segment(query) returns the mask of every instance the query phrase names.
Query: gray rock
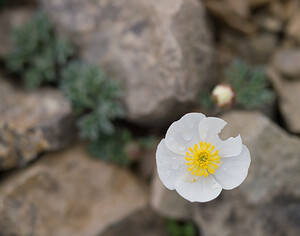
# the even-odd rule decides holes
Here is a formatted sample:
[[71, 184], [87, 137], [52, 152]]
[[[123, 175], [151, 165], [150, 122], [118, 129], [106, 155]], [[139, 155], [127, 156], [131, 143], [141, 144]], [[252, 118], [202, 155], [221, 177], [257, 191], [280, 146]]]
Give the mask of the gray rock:
[[246, 58], [250, 56], [252, 61], [256, 64], [260, 63], [262, 64], [266, 64], [270, 59], [278, 45], [278, 39], [274, 34], [270, 33], [263, 33], [251, 38], [248, 42], [249, 48], [248, 55], [244, 55], [246, 56]]
[[298, 10], [290, 19], [288, 23], [286, 28], [286, 32], [284, 33], [288, 34], [286, 35], [296, 40], [299, 46], [300, 44], [300, 13]]
[[240, 133], [244, 143], [248, 146], [252, 159], [249, 174], [244, 183], [235, 190], [226, 191], [222, 191], [221, 196], [214, 201], [204, 204], [199, 204], [195, 209], [194, 219], [203, 230], [204, 235], [215, 236], [220, 235], [224, 236], [237, 235], [254, 236], [273, 235], [275, 236], [286, 235], [296, 236], [300, 234], [300, 216], [299, 212], [300, 208], [300, 182], [298, 181], [300, 177], [300, 139], [289, 135], [275, 124], [258, 112], [231, 112], [221, 117], [229, 123], [222, 132], [223, 138]]
[[8, 235], [25, 236], [31, 235], [64, 236], [93, 236], [101, 234], [108, 226], [120, 221], [137, 210], [145, 208], [148, 201], [147, 188], [137, 180], [125, 169], [93, 159], [86, 154], [85, 147], [79, 144], [67, 150], [46, 155], [40, 160], [30, 167], [12, 176], [10, 176], [1, 183], [0, 190], [0, 221], [1, 235], [8, 236]]
[[0, 20], [0, 43], [1, 41], [0, 48], [0, 58], [4, 58], [8, 53], [11, 50], [12, 44], [11, 36], [13, 31], [14, 30], [19, 27], [25, 22], [28, 21], [33, 14], [34, 12], [34, 8], [32, 7], [19, 7], [17, 8], [9, 8], [2, 10], [1, 9]]
[[257, 29], [256, 25], [255, 25], [250, 21], [247, 19], [249, 14], [249, 10], [248, 5], [245, 1], [227, 0], [223, 1], [210, 0], [212, 1], [207, 0], [209, 1], [204, 1], [204, 3], [208, 11], [214, 16], [221, 22], [224, 23], [231, 28], [244, 34], [248, 35], [252, 35], [256, 33]]
[[21, 166], [36, 158], [40, 152], [52, 150], [57, 150], [64, 147], [71, 142], [75, 130], [69, 101], [64, 97], [60, 91], [53, 89], [43, 89], [33, 92], [25, 92], [13, 87], [13, 86], [1, 78], [0, 81], [0, 111], [1, 115], [0, 120], [0, 170]]
[[119, 235], [126, 236], [169, 236], [169, 234], [166, 227], [165, 218], [162, 217], [154, 212], [151, 208], [148, 208], [135, 212], [131, 215], [127, 217], [123, 220], [113, 225], [103, 232], [100, 236], [121, 236]]
[[248, 0], [225, 0], [226, 3], [232, 8], [234, 13], [235, 13], [239, 16], [243, 18], [249, 18], [250, 14], [249, 4]]
[[152, 181], [151, 186], [151, 197], [150, 202], [153, 209], [161, 215], [166, 216], [164, 217], [171, 218], [181, 220], [190, 220], [192, 216], [193, 208], [194, 204], [181, 197], [176, 191], [172, 191], [167, 189], [162, 183], [157, 174], [155, 174]]
[[202, 230], [202, 236], [231, 236], [235, 235], [252, 236], [266, 236], [264, 235], [281, 236], [285, 235], [294, 236], [298, 236], [300, 232], [299, 224], [300, 218], [299, 212], [300, 210], [300, 203], [292, 199], [281, 199], [272, 204], [266, 204], [252, 205], [243, 199], [246, 197], [240, 192], [236, 190], [232, 190], [230, 191], [223, 191], [221, 197], [219, 197], [213, 201], [203, 204], [198, 204], [195, 208], [194, 220]]
[[199, 91], [212, 83], [211, 71], [211, 64], [213, 56], [211, 33], [207, 27], [204, 8], [199, 0], [150, 0], [146, 1], [134, 0], [125, 1], [121, 0], [108, 1], [104, 0], [95, 1], [91, 0], [80, 1], [76, 0], [54, 1], [40, 0], [42, 6], [51, 16], [59, 31], [73, 41], [79, 50], [79, 55], [88, 61], [99, 65], [114, 78], [123, 82], [125, 92], [124, 101], [127, 108], [127, 116], [130, 120], [141, 124], [156, 125], [163, 125], [163, 123], [171, 120], [196, 100]]
[[298, 79], [300, 80], [300, 49], [294, 49], [283, 49], [279, 51], [275, 54], [273, 58], [272, 65], [280, 74], [289, 78]]
[[272, 2], [277, 1], [275, 0], [247, 0], [249, 5], [253, 8], [255, 8], [260, 7], [269, 3]]
[[251, 37], [245, 37], [235, 33], [236, 32], [226, 29], [222, 29], [220, 35], [221, 41], [221, 45], [229, 49], [227, 50], [232, 50], [236, 55], [236, 57], [241, 57], [245, 59], [251, 63], [255, 65], [267, 64], [269, 61], [277, 46], [278, 41], [277, 37], [273, 34], [268, 32], [258, 34]]
[[277, 197], [288, 196], [292, 198], [300, 198], [300, 182], [296, 179], [300, 179], [300, 141], [297, 137], [291, 136], [263, 115], [257, 112], [234, 112], [225, 114], [222, 118], [229, 123], [222, 132], [223, 137], [236, 136], [239, 132], [244, 142], [250, 150], [252, 160], [248, 176], [245, 181], [238, 189], [246, 195], [247, 201], [253, 204], [262, 204], [267, 202], [274, 201]]
[[141, 149], [141, 151], [139, 159], [136, 165], [136, 170], [137, 174], [141, 177], [146, 181], [150, 181], [153, 175], [154, 170], [156, 170], [156, 164], [155, 155], [158, 143], [159, 142], [155, 141], [152, 147]]
[[266, 14], [266, 12], [264, 11], [259, 14], [255, 15], [255, 16], [254, 20], [257, 25], [264, 30], [265, 30], [268, 32], [275, 33], [277, 34], [281, 32], [284, 26], [284, 23], [280, 18], [272, 16], [271, 14]]
[[280, 75], [280, 73], [276, 71], [273, 67], [269, 67], [267, 72], [270, 79], [279, 97], [279, 107], [287, 127], [291, 132], [296, 133], [300, 133], [300, 107], [299, 103], [300, 99], [300, 80], [291, 80], [283, 79]]

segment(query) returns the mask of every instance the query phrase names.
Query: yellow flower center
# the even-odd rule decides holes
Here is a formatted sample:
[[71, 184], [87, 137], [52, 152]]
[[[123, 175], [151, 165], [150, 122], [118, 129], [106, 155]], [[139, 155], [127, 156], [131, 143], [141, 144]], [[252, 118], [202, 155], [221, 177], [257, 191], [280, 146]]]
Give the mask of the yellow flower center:
[[194, 148], [189, 147], [188, 150], [191, 152], [186, 152], [186, 156], [185, 159], [189, 162], [185, 163], [189, 166], [188, 169], [192, 175], [200, 176], [204, 175], [206, 178], [209, 174], [213, 174], [218, 167], [220, 157], [218, 154], [218, 150], [212, 151], [214, 150], [214, 146], [210, 143], [204, 142], [203, 144], [202, 140], [199, 144], [200, 145], [196, 144], [195, 143]]

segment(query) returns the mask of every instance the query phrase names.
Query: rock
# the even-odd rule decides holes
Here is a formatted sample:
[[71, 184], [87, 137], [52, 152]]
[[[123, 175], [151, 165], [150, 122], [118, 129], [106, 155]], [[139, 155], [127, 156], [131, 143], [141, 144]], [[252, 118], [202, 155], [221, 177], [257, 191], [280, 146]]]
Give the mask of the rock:
[[270, 15], [266, 15], [265, 11], [264, 13], [263, 11], [262, 13], [256, 16], [255, 21], [258, 26], [262, 29], [268, 31], [266, 32], [274, 33], [278, 34], [278, 33], [282, 32], [284, 26], [284, 22], [278, 18]]
[[247, 35], [251, 35], [255, 34], [256, 30], [257, 30], [255, 25], [250, 21], [240, 16], [240, 13], [237, 13], [236, 8], [232, 6], [235, 4], [228, 4], [228, 2], [224, 1], [217, 1], [211, 0], [213, 1], [205, 1], [205, 5], [210, 13], [219, 19], [233, 29], [234, 29], [242, 33]]
[[288, 36], [295, 39], [299, 45], [300, 43], [300, 11], [297, 11], [291, 18], [288, 23], [286, 28], [286, 32], [287, 36]]
[[42, 6], [52, 18], [58, 30], [73, 42], [79, 50], [79, 55], [88, 61], [99, 65], [114, 78], [123, 82], [125, 92], [124, 100], [127, 110], [127, 117], [132, 121], [144, 125], [162, 125], [172, 120], [186, 109], [189, 104], [193, 103], [197, 100], [198, 92], [213, 83], [211, 75], [211, 64], [213, 56], [211, 33], [207, 25], [205, 12], [200, 1], [196, 0], [154, 0], [150, 1], [130, 0], [126, 1], [120, 0], [110, 1], [102, 0], [96, 1], [92, 0], [80, 1], [76, 0], [54, 1], [40, 0]]
[[269, 62], [270, 58], [277, 46], [278, 41], [274, 34], [268, 33], [267, 32], [258, 34], [251, 37], [244, 37], [240, 35], [235, 33], [232, 31], [223, 29], [220, 33], [221, 44], [223, 44], [223, 47], [226, 47], [232, 50], [236, 55], [236, 57], [241, 57], [252, 64], [257, 65], [265, 64]]
[[284, 7], [283, 6], [284, 14], [284, 18], [287, 22], [297, 11], [299, 11], [300, 6], [300, 2], [297, 0], [289, 0], [291, 1], [286, 1], [282, 2], [282, 3]]
[[287, 77], [296, 79], [300, 79], [300, 49], [284, 49], [279, 51], [274, 55], [272, 64], [277, 71], [282, 75]]
[[36, 158], [38, 154], [44, 151], [57, 150], [66, 146], [72, 139], [74, 132], [74, 124], [71, 111], [71, 107], [68, 101], [61, 92], [55, 89], [43, 89], [32, 92], [25, 92], [15, 88], [6, 81], [0, 78], [0, 141], [0, 171], [3, 170], [25, 165], [30, 161]]
[[268, 33], [262, 33], [254, 37], [252, 37], [249, 41], [249, 54], [251, 57], [251, 61], [252, 61], [256, 64], [260, 63], [263, 64], [267, 63], [272, 55], [273, 55], [275, 49], [276, 49], [278, 41], [276, 36], [274, 34]]
[[30, 19], [34, 12], [34, 8], [30, 7], [21, 7], [17, 8], [8, 8], [1, 11], [0, 18], [0, 29], [1, 27], [0, 36], [0, 58], [4, 58], [11, 49], [12, 45], [11, 35], [13, 31], [14, 30], [20, 26], [25, 22]]
[[195, 213], [194, 220], [202, 230], [202, 236], [230, 236], [234, 235], [253, 236], [262, 236], [266, 235], [279, 236], [287, 235], [292, 236], [298, 236], [300, 232], [299, 226], [300, 216], [300, 204], [290, 199], [284, 199], [279, 201], [275, 204], [270, 204], [254, 206], [242, 199], [246, 196], [236, 191], [223, 191], [222, 196], [211, 202], [203, 204], [198, 204], [195, 208]]
[[158, 143], [159, 142], [155, 141], [152, 147], [144, 148], [140, 151], [142, 151], [141, 154], [142, 154], [139, 158], [138, 162], [136, 164], [136, 171], [138, 175], [148, 182], [151, 180], [153, 173], [154, 169], [156, 172], [156, 164], [155, 155]]
[[147, 190], [144, 185], [138, 181], [125, 169], [93, 159], [86, 154], [85, 147], [78, 144], [67, 150], [45, 155], [44, 158], [25, 170], [21, 171], [15, 175], [9, 177], [1, 183], [0, 190], [0, 221], [1, 235], [7, 236], [10, 235], [23, 236], [27, 235], [72, 236], [91, 236], [98, 235], [110, 225], [121, 220], [135, 211], [145, 208], [147, 201]]
[[226, 0], [227, 4], [231, 7], [236, 14], [244, 18], [248, 18], [250, 15], [249, 7], [249, 3], [248, 0]]
[[166, 230], [166, 226], [165, 219], [160, 216], [154, 212], [149, 208], [148, 208], [138, 211], [127, 217], [122, 221], [113, 225], [103, 232], [100, 236], [120, 236], [118, 235], [127, 236], [165, 236], [169, 236]]
[[264, 203], [274, 200], [278, 197], [287, 196], [296, 198], [300, 198], [300, 182], [296, 180], [298, 175], [300, 176], [299, 167], [300, 169], [300, 161], [299, 157], [300, 149], [300, 139], [289, 135], [266, 117], [257, 112], [233, 112], [225, 114], [222, 118], [229, 123], [222, 132], [223, 137], [235, 136], [240, 133], [243, 141], [250, 151], [252, 160], [249, 174], [245, 181], [238, 189], [247, 195], [247, 201], [253, 204]]
[[255, 8], [260, 7], [271, 2], [277, 1], [275, 0], [248, 0], [249, 7], [250, 6], [252, 7], [250, 8]]
[[164, 217], [171, 218], [181, 220], [187, 220], [191, 219], [192, 214], [193, 210], [193, 204], [183, 198], [175, 191], [168, 190], [162, 183], [157, 174], [156, 173], [152, 181], [151, 188], [151, 197], [150, 202], [153, 209], [161, 215], [166, 216]]
[[300, 80], [288, 80], [281, 78], [280, 74], [273, 67], [269, 67], [267, 71], [269, 77], [279, 97], [279, 107], [287, 127], [291, 132], [300, 134], [300, 111], [299, 107], [300, 95], [299, 90], [300, 92]]
[[269, 3], [268, 9], [272, 15], [281, 20], [287, 23], [294, 14], [297, 14], [297, 11], [299, 11], [299, 7], [300, 5], [298, 0], [294, 0], [280, 1], [274, 0], [270, 5]]
[[285, 37], [287, 38], [284, 38], [281, 42], [281, 47], [284, 48], [293, 48], [297, 47], [298, 44], [297, 41], [291, 38]]
[[276, 236], [287, 235], [296, 236], [300, 234], [300, 216], [299, 212], [300, 208], [300, 183], [298, 180], [300, 177], [300, 142], [299, 138], [291, 136], [263, 115], [257, 112], [237, 112], [226, 113], [222, 118], [229, 123], [222, 133], [223, 137], [234, 136], [240, 133], [244, 143], [248, 146], [252, 159], [249, 174], [244, 183], [235, 190], [226, 191], [222, 191], [221, 195], [214, 201], [204, 204], [198, 204], [195, 208], [194, 219], [203, 230], [203, 235], [215, 236], [219, 235], [226, 236], [235, 235], [256, 236], [271, 235]]

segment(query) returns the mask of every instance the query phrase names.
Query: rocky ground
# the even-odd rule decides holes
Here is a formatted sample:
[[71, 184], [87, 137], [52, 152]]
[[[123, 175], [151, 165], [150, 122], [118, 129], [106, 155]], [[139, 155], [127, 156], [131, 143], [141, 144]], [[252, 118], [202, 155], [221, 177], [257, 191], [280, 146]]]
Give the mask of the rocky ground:
[[46, 11], [52, 19], [58, 32], [66, 37], [75, 44], [81, 57], [104, 68], [118, 80], [123, 82], [125, 90], [124, 102], [127, 109], [126, 117], [132, 123], [155, 129], [159, 134], [164, 132], [159, 128], [168, 125], [184, 112], [189, 111], [195, 106], [198, 93], [214, 85], [223, 78], [224, 68], [236, 57], [242, 58], [251, 64], [266, 66], [270, 87], [276, 92], [276, 103], [267, 117], [259, 111], [232, 110], [219, 115], [229, 123], [222, 133], [223, 138], [241, 134], [243, 141], [249, 148], [252, 160], [248, 177], [242, 185], [234, 190], [222, 192], [216, 200], [204, 204], [187, 202], [175, 192], [167, 190], [160, 181], [156, 173], [155, 160], [155, 146], [141, 157], [134, 166], [127, 168], [93, 159], [86, 151], [86, 144], [77, 141], [73, 114], [68, 100], [56, 88], [44, 88], [31, 92], [27, 92], [11, 81], [4, 71], [0, 71], [0, 235], [7, 236], [77, 236], [156, 235], [167, 236], [166, 219], [171, 218], [182, 222], [191, 221], [196, 224], [199, 236], [222, 236], [243, 235], [248, 236], [283, 235], [296, 236], [300, 235], [300, 63], [300, 2], [296, 0], [196, 0], [109, 1], [77, 0], [54, 1], [38, 0], [19, 1], [18, 4], [0, 10], [0, 59], [2, 63], [11, 45], [8, 33], [30, 17], [38, 6]]

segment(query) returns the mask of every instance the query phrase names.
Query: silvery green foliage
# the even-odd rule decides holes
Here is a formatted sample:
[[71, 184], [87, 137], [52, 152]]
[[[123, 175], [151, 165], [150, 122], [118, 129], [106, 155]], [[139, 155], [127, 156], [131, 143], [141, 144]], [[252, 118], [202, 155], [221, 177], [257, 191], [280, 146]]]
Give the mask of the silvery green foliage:
[[201, 107], [207, 110], [213, 109], [214, 103], [212, 99], [212, 97], [211, 93], [206, 90], [202, 92], [199, 95], [199, 99]]
[[248, 109], [262, 107], [263, 105], [271, 103], [274, 99], [274, 94], [271, 90], [267, 88], [267, 78], [265, 72], [263, 68], [252, 68], [244, 62], [240, 60], [235, 60], [232, 64], [225, 72], [225, 76], [228, 82], [233, 88], [236, 94], [236, 103], [239, 105]]
[[166, 222], [166, 226], [168, 233], [172, 236], [196, 236], [197, 234], [197, 230], [195, 225], [191, 222], [180, 223], [172, 219], [170, 219]]
[[112, 135], [115, 130], [112, 120], [123, 117], [123, 108], [120, 102], [120, 100], [122, 93], [121, 89], [118, 83], [107, 78], [101, 71], [98, 66], [89, 65], [82, 62], [71, 62], [64, 70], [62, 74], [61, 88], [64, 92], [71, 102], [74, 110], [80, 117], [78, 120], [78, 124], [81, 136], [87, 138], [92, 141], [98, 140], [103, 135]]
[[112, 162], [123, 165], [128, 165], [130, 164], [130, 160], [129, 160], [127, 155], [125, 152], [125, 145], [132, 140], [132, 136], [130, 132], [126, 129], [117, 129], [117, 131], [110, 135], [106, 135], [104, 134], [100, 136], [97, 140], [92, 142], [89, 146], [89, 150], [92, 155], [106, 161]]
[[122, 91], [118, 83], [107, 78], [97, 66], [89, 65], [83, 62], [75, 62], [69, 60], [73, 54], [73, 49], [68, 42], [58, 38], [55, 34], [52, 22], [48, 18], [44, 13], [39, 12], [28, 22], [15, 31], [12, 36], [13, 42], [13, 49], [7, 57], [6, 62], [8, 69], [12, 72], [19, 74], [23, 77], [25, 86], [30, 89], [34, 89], [45, 83], [50, 83], [59, 84], [61, 88], [72, 104], [73, 110], [77, 116], [77, 122], [81, 137], [86, 138], [90, 141], [90, 150], [94, 155], [103, 159], [121, 164], [128, 164], [129, 162], [124, 150], [124, 146], [131, 138], [129, 131], [119, 130], [115, 130], [114, 120], [123, 117], [123, 108], [120, 102]]
[[122, 91], [118, 83], [110, 79], [102, 72], [98, 66], [91, 65], [78, 61], [76, 62], [71, 62], [63, 71], [60, 87], [71, 102], [74, 111], [78, 116], [77, 122], [81, 137], [86, 138], [90, 141], [89, 150], [92, 155], [101, 159], [119, 164], [125, 165], [129, 164], [129, 160], [126, 155], [124, 148], [127, 142], [131, 141], [132, 137], [129, 131], [124, 129], [116, 128], [113, 122], [115, 119], [122, 118], [124, 114], [123, 107], [120, 101], [122, 95]]
[[12, 33], [12, 38], [13, 44], [12, 51], [6, 56], [6, 62], [8, 69], [12, 72], [21, 74], [23, 78], [25, 86], [30, 89], [38, 88], [42, 84], [46, 82], [54, 83], [58, 81], [60, 74], [60, 69], [66, 65], [68, 58], [72, 55], [74, 51], [71, 45], [66, 41], [56, 36], [55, 34], [53, 25], [46, 15], [41, 12], [37, 12], [30, 21], [26, 23]]

